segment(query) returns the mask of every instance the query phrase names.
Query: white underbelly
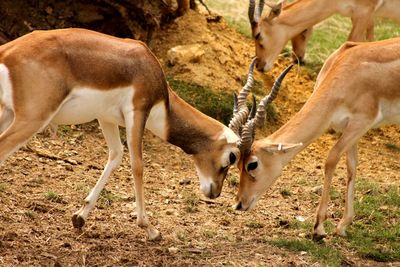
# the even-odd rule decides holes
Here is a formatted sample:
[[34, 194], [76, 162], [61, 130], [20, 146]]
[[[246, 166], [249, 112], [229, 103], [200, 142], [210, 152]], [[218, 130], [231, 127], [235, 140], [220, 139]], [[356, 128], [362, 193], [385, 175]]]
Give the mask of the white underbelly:
[[[61, 125], [82, 124], [97, 119], [117, 124], [121, 126], [125, 127], [125, 120], [129, 119], [129, 125], [133, 125], [132, 118], [125, 118], [124, 114], [130, 113], [133, 109], [133, 90], [131, 86], [126, 88], [107, 90], [100, 90], [85, 88], [74, 89], [70, 95], [65, 100], [50, 123], [57, 125]], [[164, 101], [159, 101], [151, 110], [146, 123], [146, 128], [162, 139], [166, 140], [167, 136], [167, 113]]]
[[384, 125], [396, 124], [400, 124], [400, 100], [381, 100], [380, 103], [379, 112], [377, 116], [373, 127], [376, 128], [380, 127]]
[[126, 88], [122, 88], [109, 90], [100, 90], [88, 88], [78, 88], [73, 90], [63, 103], [60, 108], [56, 113], [51, 122], [58, 125], [65, 124], [67, 125], [72, 124], [80, 124], [89, 122], [95, 119], [99, 119], [123, 126], [125, 125], [123, 111], [127, 107], [132, 106], [132, 102], [133, 90], [131, 86]]

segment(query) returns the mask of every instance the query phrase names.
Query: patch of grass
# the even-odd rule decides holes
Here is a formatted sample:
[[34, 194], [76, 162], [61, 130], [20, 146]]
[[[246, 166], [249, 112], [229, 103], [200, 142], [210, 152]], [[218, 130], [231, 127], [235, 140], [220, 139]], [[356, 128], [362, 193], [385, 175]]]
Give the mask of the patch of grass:
[[109, 206], [113, 203], [113, 202], [118, 200], [118, 198], [115, 194], [108, 190], [104, 189], [103, 189], [100, 194], [98, 202], [100, 205], [100, 207]]
[[313, 222], [305, 221], [302, 222], [296, 219], [293, 219], [288, 221], [288, 228], [292, 229], [303, 230], [307, 231], [307, 232], [311, 231], [312, 228], [313, 230]]
[[337, 199], [342, 200], [343, 198], [342, 193], [335, 188], [333, 187], [331, 187], [330, 192], [330, 197], [332, 201], [337, 200]]
[[248, 221], [250, 222], [246, 222], [245, 225], [247, 227], [253, 229], [259, 229], [264, 227], [265, 226], [261, 223], [256, 221]]
[[59, 125], [57, 129], [57, 134], [62, 137], [69, 136], [71, 136], [73, 131], [71, 127], [67, 125]]
[[273, 245], [278, 247], [287, 249], [291, 251], [302, 252], [307, 252], [314, 260], [319, 262], [324, 265], [333, 266], [342, 266], [344, 258], [340, 251], [333, 247], [327, 246], [324, 244], [316, 243], [310, 240], [304, 239], [279, 239], [275, 240], [271, 240], [267, 241], [267, 242]]
[[361, 256], [372, 259], [376, 261], [396, 261], [400, 260], [400, 198], [400, 186], [391, 186], [386, 189], [382, 189], [378, 185], [362, 179], [357, 185], [357, 190], [361, 196], [355, 203], [356, 218], [352, 226], [348, 229], [350, 247], [358, 252]]
[[215, 92], [210, 88], [188, 83], [184, 81], [174, 79], [169, 76], [168, 81], [171, 87], [179, 96], [194, 107], [207, 115], [217, 119], [225, 124], [229, 123], [232, 116], [233, 104], [233, 95], [225, 92]]
[[286, 198], [292, 195], [291, 191], [288, 189], [282, 189], [280, 192], [281, 195]]
[[400, 152], [400, 147], [395, 144], [391, 143], [387, 143], [386, 145], [385, 143], [386, 148], [388, 148], [388, 149], [396, 152]]
[[[168, 77], [168, 81], [172, 89], [184, 100], [202, 112], [222, 122], [227, 125], [232, 117], [233, 103], [233, 94], [222, 91], [213, 91], [210, 87], [205, 87]], [[268, 105], [266, 112], [267, 121], [275, 120], [277, 116], [273, 105]], [[262, 87], [261, 82], [256, 82], [254, 87]], [[249, 102], [249, 110], [251, 107], [251, 103]], [[257, 89], [261, 92], [263, 90]], [[261, 93], [265, 95], [265, 92]]]
[[215, 238], [217, 236], [217, 232], [213, 229], [205, 229], [203, 232], [203, 234], [206, 238], [211, 239]]
[[177, 239], [183, 242], [184, 241], [187, 239], [186, 233], [184, 231], [180, 230], [176, 232], [175, 235]]
[[235, 175], [228, 175], [227, 180], [228, 185], [231, 187], [237, 187], [239, 184], [239, 177]]
[[0, 193], [7, 191], [6, 190], [6, 184], [2, 183], [0, 183]]
[[186, 212], [191, 213], [197, 212], [198, 210], [197, 206], [199, 202], [199, 198], [197, 196], [194, 192], [185, 192], [183, 198], [184, 198], [185, 208]]
[[[317, 74], [323, 64], [330, 54], [341, 46], [347, 39], [352, 27], [350, 18], [339, 15], [334, 15], [316, 26], [315, 27], [306, 50], [306, 66], [311, 74]], [[382, 40], [400, 36], [400, 29], [399, 24], [387, 19], [377, 18], [375, 25], [375, 40]]]
[[25, 217], [26, 217], [32, 220], [35, 219], [35, 218], [37, 215], [34, 211], [30, 210], [28, 210], [23, 213]]
[[244, 1], [231, 1], [209, 0], [204, 1], [211, 10], [220, 14], [223, 15], [228, 25], [243, 35], [250, 38], [251, 36], [251, 30], [247, 15], [248, 2]]
[[53, 191], [48, 191], [44, 193], [45, 198], [49, 201], [52, 202], [60, 203], [64, 200], [62, 200], [62, 196], [59, 194]]
[[329, 55], [343, 44], [347, 39], [347, 37], [351, 30], [351, 22], [349, 18], [338, 15], [334, 15], [323, 22], [314, 27], [312, 35], [308, 44], [306, 48], [306, 57], [305, 55], [306, 66], [310, 73], [318, 72]]
[[252, 32], [251, 34], [250, 24], [248, 20], [249, 19], [238, 19], [230, 16], [226, 16], [225, 19], [228, 25], [239, 33], [248, 38], [252, 38]]

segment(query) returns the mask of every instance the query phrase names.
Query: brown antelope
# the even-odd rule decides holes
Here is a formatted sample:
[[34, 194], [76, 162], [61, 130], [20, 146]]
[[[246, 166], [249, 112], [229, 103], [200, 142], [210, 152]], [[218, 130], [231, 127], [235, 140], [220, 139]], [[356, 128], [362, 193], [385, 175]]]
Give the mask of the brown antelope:
[[295, 55], [298, 60], [302, 61], [304, 57], [306, 44], [311, 34], [312, 26], [336, 13], [346, 16], [351, 17], [352, 23], [352, 29], [348, 37], [348, 41], [363, 41], [365, 36], [367, 41], [372, 41], [374, 37], [374, 16], [386, 17], [394, 20], [400, 23], [400, 0], [298, 0], [287, 5], [285, 0], [277, 4], [268, 4], [271, 8], [269, 14], [260, 19], [264, 5], [264, 0], [260, 0], [257, 10], [255, 10], [255, 0], [250, 0], [248, 14], [252, 29], [252, 33], [255, 40], [256, 54], [258, 58], [257, 65], [257, 69], [261, 71], [267, 71], [271, 69], [275, 60], [286, 44], [291, 39]]
[[[145, 127], [162, 139], [181, 148], [185, 153], [193, 155], [195, 165], [200, 181], [201, 190], [208, 198], [215, 198], [220, 195], [223, 183], [229, 169], [241, 156], [237, 145], [240, 141], [239, 133], [235, 127], [234, 131], [190, 106], [180, 98], [169, 88], [159, 62], [144, 43], [128, 39], [122, 39], [83, 29], [64, 29], [48, 31], [36, 31], [19, 38], [0, 47], [0, 149], [0, 163], [4, 162], [8, 156], [26, 142], [29, 138], [49, 125], [72, 124], [80, 124], [97, 119], [104, 135], [109, 151], [107, 163], [97, 183], [86, 198], [83, 207], [73, 215], [72, 221], [75, 228], [82, 228], [90, 212], [93, 208], [110, 175], [121, 163], [123, 152], [118, 126], [125, 126], [130, 160], [134, 179], [138, 225], [147, 231], [150, 240], [161, 238], [159, 231], [151, 225], [146, 214], [143, 181], [142, 139]], [[240, 125], [242, 117], [249, 113], [242, 107], [235, 112], [231, 125]], [[243, 89], [249, 91], [249, 84], [253, 78], [252, 67], [249, 77]]]
[[[252, 144], [248, 142], [247, 148], [242, 148], [249, 153], [242, 153], [242, 157], [238, 165], [241, 172], [236, 209], [241, 210], [249, 210], [253, 208], [260, 197], [275, 181], [281, 173], [283, 168], [292, 158], [330, 128], [343, 133], [337, 142], [331, 149], [326, 160], [324, 172], [324, 184], [321, 198], [317, 211], [313, 237], [320, 238], [326, 235], [323, 224], [327, 217], [327, 210], [329, 199], [329, 193], [335, 168], [341, 156], [346, 152], [347, 160], [347, 171], [348, 175], [344, 214], [336, 229], [337, 234], [344, 235], [347, 226], [352, 222], [354, 215], [353, 206], [357, 159], [357, 142], [369, 129], [378, 127], [384, 124], [400, 124], [400, 38], [396, 38], [378, 42], [364, 43], [347, 42], [329, 57], [323, 66], [318, 76], [313, 93], [299, 112], [277, 131], [264, 139], [256, 141]], [[243, 137], [251, 140], [254, 133], [254, 126], [246, 126], [248, 137]]]

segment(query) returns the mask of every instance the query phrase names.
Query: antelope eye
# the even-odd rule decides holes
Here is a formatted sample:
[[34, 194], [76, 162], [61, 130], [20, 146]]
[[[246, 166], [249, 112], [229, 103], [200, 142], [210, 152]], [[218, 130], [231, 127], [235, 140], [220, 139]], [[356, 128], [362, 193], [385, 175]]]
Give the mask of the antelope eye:
[[235, 163], [236, 161], [236, 155], [232, 152], [230, 152], [229, 156], [229, 160], [231, 165]]
[[255, 35], [255, 40], [258, 40], [260, 37], [260, 32]]
[[252, 162], [247, 165], [247, 170], [248, 172], [254, 170], [258, 167], [258, 162]]

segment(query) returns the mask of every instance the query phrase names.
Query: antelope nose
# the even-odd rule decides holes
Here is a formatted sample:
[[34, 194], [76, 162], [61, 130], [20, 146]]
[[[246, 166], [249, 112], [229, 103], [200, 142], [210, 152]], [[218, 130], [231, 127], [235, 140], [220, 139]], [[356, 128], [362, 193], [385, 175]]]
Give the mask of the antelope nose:
[[236, 206], [236, 208], [234, 209], [238, 210], [242, 210], [242, 202], [239, 202]]

